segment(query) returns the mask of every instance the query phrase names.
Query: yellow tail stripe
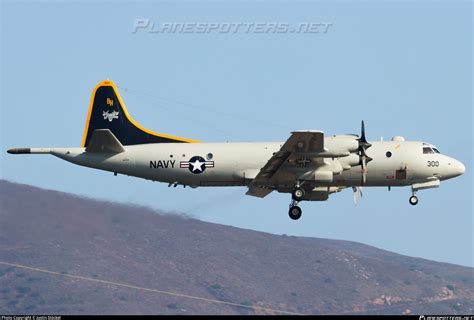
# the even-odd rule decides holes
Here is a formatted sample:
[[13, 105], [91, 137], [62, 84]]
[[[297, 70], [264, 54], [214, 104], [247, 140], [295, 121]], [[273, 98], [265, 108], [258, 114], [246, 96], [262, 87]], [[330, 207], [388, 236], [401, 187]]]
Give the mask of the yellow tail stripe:
[[165, 134], [154, 132], [141, 126], [132, 118], [128, 112], [122, 99], [113, 81], [109, 80], [105, 80], [96, 85], [93, 91], [91, 98], [83, 137], [81, 145], [84, 149], [89, 127], [90, 119], [92, 112], [93, 105], [96, 93], [99, 88], [105, 86], [109, 86], [113, 88], [114, 92], [117, 97], [127, 119], [134, 125], [139, 129], [151, 135], [163, 138], [171, 139], [173, 140], [190, 143], [199, 143], [199, 140], [194, 140]]

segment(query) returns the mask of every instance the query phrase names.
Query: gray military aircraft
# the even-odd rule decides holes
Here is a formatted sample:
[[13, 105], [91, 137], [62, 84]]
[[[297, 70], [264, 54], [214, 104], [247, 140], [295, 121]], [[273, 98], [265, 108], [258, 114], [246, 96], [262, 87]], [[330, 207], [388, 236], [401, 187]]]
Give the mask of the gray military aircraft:
[[238, 186], [248, 186], [247, 195], [263, 198], [274, 190], [292, 195], [289, 212], [290, 218], [295, 220], [301, 218], [302, 210], [296, 205], [301, 201], [323, 201], [328, 199], [329, 195], [347, 188], [353, 188], [354, 199], [360, 198], [362, 186], [373, 187], [392, 187], [411, 186], [412, 194], [408, 202], [414, 206], [418, 203], [417, 190], [440, 187], [440, 181], [462, 175], [466, 169], [461, 162], [440, 153], [436, 147], [426, 142], [407, 141], [398, 135], [390, 141], [367, 142], [363, 120], [360, 135], [340, 135], [326, 136], [320, 131], [294, 131], [285, 143], [207, 143], [153, 132], [142, 127], [133, 120], [127, 111], [113, 81], [107, 80], [98, 84], [93, 90], [81, 148], [18, 148], [7, 150], [12, 154], [50, 154], [75, 164], [155, 181], [165, 182], [174, 187], [180, 185], [193, 187]]

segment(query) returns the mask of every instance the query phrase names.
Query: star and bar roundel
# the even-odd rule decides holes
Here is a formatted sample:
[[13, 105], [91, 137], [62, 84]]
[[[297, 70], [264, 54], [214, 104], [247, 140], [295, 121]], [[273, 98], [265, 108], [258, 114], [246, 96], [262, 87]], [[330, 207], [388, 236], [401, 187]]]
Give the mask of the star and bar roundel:
[[199, 156], [194, 156], [188, 161], [181, 161], [180, 164], [180, 168], [188, 168], [190, 172], [195, 174], [199, 174], [205, 171], [206, 168], [213, 168], [214, 166], [214, 161], [206, 161], [203, 157]]

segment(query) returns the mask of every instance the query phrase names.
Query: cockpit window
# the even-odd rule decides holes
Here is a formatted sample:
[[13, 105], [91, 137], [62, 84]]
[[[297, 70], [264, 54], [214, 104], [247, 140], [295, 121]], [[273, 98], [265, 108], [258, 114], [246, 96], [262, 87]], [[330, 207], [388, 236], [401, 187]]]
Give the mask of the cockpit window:
[[423, 148], [423, 154], [432, 154], [436, 153], [439, 154], [440, 152], [436, 147], [428, 143], [423, 142], [422, 144]]
[[423, 154], [431, 154], [436, 153], [429, 147], [423, 147]]

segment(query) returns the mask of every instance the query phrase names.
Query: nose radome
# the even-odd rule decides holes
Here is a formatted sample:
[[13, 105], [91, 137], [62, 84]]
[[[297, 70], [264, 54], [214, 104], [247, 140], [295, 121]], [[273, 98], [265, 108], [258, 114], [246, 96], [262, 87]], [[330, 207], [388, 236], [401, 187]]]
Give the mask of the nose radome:
[[465, 167], [463, 163], [459, 161], [457, 161], [457, 165], [458, 175], [460, 175], [464, 174], [465, 170]]
[[460, 176], [460, 175], [464, 174], [465, 170], [465, 167], [463, 163], [455, 159], [451, 158], [449, 158], [448, 165], [448, 171], [444, 173], [446, 174], [443, 176], [448, 179]]

